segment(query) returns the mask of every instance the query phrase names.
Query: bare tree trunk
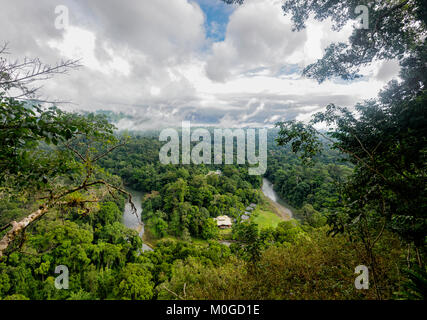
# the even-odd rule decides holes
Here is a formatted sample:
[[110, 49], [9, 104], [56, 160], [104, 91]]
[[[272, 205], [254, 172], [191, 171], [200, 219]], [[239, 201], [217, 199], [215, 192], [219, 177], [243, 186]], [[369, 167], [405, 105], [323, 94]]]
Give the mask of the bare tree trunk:
[[415, 246], [415, 249], [418, 263], [419, 267], [422, 267], [423, 265], [421, 259], [420, 253], [418, 248], [419, 247]]
[[42, 205], [39, 209], [23, 219], [19, 222], [13, 221], [10, 224], [12, 225], [12, 229], [8, 231], [0, 241], [0, 257], [2, 257], [5, 251], [9, 246], [24, 229], [30, 224], [41, 217], [48, 212], [48, 205]]
[[369, 252], [371, 263], [372, 272], [372, 276], [377, 297], [380, 300], [382, 300], [382, 298], [380, 290], [377, 283], [378, 277], [377, 279], [376, 266], [376, 261], [373, 253], [372, 248], [369, 248]]

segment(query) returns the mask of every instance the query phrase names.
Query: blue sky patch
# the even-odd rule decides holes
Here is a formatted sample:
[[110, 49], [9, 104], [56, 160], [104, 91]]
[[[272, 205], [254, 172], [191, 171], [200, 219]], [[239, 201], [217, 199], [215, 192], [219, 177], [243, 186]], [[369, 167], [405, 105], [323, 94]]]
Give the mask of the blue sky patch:
[[225, 35], [230, 15], [234, 12], [234, 6], [226, 4], [220, 0], [192, 0], [198, 4], [204, 13], [206, 18], [205, 23], [206, 37], [216, 42], [222, 41], [225, 39]]

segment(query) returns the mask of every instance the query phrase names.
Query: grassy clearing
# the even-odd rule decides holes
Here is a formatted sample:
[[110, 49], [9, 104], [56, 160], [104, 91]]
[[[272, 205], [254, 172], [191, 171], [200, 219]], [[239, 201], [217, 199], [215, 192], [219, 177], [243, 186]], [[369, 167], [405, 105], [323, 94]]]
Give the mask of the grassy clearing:
[[272, 203], [270, 199], [268, 198], [261, 192], [261, 201], [257, 208], [255, 209], [253, 214], [252, 221], [258, 225], [260, 229], [271, 227], [275, 228], [280, 222], [284, 221], [283, 217], [278, 210]]
[[258, 225], [260, 229], [271, 227], [275, 228], [279, 223], [283, 221], [284, 220], [274, 213], [270, 211], [260, 209], [256, 211], [252, 221]]

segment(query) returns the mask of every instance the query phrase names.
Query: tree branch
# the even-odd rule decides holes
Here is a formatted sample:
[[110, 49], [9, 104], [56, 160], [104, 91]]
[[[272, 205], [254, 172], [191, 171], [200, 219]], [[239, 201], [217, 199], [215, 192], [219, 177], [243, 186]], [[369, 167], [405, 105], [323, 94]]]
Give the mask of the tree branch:
[[[133, 212], [137, 217], [139, 222], [140, 220], [136, 208], [132, 200], [132, 195], [128, 192], [118, 187], [112, 185], [103, 180], [99, 180], [88, 183], [85, 183], [75, 188], [66, 191], [56, 196], [47, 197], [51, 200], [48, 203], [44, 204], [35, 212], [26, 217], [18, 222], [14, 221], [2, 228], [1, 232], [11, 225], [12, 229], [8, 231], [0, 241], [0, 258], [3, 256], [4, 252], [11, 244], [17, 237], [18, 235], [24, 231], [26, 227], [40, 218], [49, 211], [48, 209], [58, 205], [65, 205], [70, 203], [66, 201], [58, 201], [60, 200], [67, 195], [68, 195], [91, 186], [99, 185], [100, 184], [105, 185], [108, 189], [110, 188], [127, 195], [130, 204]], [[84, 200], [80, 203], [88, 203], [99, 202], [100, 199], [94, 199], [90, 200]], [[110, 194], [112, 192], [109, 190]]]
[[184, 298], [172, 291], [165, 286], [167, 285], [163, 285], [162, 288], [163, 288], [168, 291], [168, 292], [172, 294], [176, 297], [181, 300], [185, 300]]
[[108, 150], [101, 154], [97, 156], [91, 161], [96, 162], [100, 159], [104, 157], [108, 154], [110, 153], [119, 147], [126, 145], [126, 142], [122, 142], [122, 143], [116, 145], [108, 149]]
[[0, 241], [0, 258], [3, 256], [4, 252], [17, 237], [20, 233], [24, 231], [27, 226], [40, 218], [48, 212], [48, 205], [42, 205], [39, 209], [23, 219], [19, 222], [13, 221], [9, 224], [12, 225], [12, 229], [8, 231], [5, 235]]

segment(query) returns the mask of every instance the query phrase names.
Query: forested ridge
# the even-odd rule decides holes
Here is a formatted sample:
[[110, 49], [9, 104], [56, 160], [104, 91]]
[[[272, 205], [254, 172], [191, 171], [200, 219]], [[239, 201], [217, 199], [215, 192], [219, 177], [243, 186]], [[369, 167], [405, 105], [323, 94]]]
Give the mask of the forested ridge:
[[[292, 207], [295, 219], [284, 219], [261, 191], [263, 177], [248, 174], [248, 165], [165, 165], [159, 162], [159, 150], [162, 144], [156, 135], [119, 131], [111, 122], [127, 116], [103, 111], [95, 113], [67, 112], [51, 103], [35, 99], [36, 83], [78, 67], [78, 61], [63, 61], [54, 66], [45, 65], [37, 59], [18, 62], [6, 59], [7, 45], [0, 49], [0, 220], [0, 299], [70, 299], [81, 300], [116, 299], [425, 299], [427, 286], [426, 263], [427, 198], [426, 175], [427, 136], [426, 71], [426, 5], [424, 1], [406, 1], [375, 3], [370, 21], [374, 28], [355, 30], [347, 43], [331, 44], [320, 60], [304, 68], [303, 75], [321, 82], [331, 78], [358, 82], [360, 69], [378, 60], [396, 59], [401, 67], [399, 80], [393, 80], [379, 93], [378, 98], [361, 102], [351, 109], [332, 104], [305, 122], [285, 119], [269, 130], [267, 171], [264, 177], [269, 179], [284, 203]], [[311, 13], [318, 21], [330, 18], [337, 30], [355, 16], [352, 9], [359, 1], [286, 1], [282, 8], [284, 13], [291, 15], [295, 30], [302, 30]], [[143, 192], [141, 220], [145, 223], [144, 239], [121, 222], [126, 202], [137, 215], [129, 188]], [[355, 288], [355, 267], [366, 265], [369, 271], [369, 290]], [[56, 267], [61, 265], [69, 269], [69, 289], [61, 290], [55, 287]], [[226, 214], [234, 221], [231, 229], [219, 230], [214, 218]], [[249, 220], [241, 218], [251, 204], [255, 208]], [[143, 240], [151, 245], [154, 251], [142, 251]], [[242, 4], [244, 0], [222, 0], [227, 3]]]

